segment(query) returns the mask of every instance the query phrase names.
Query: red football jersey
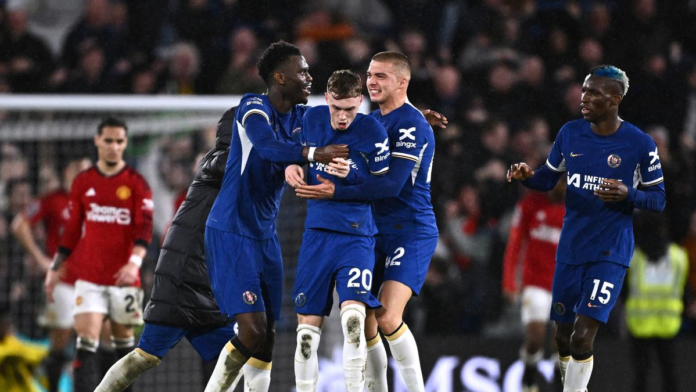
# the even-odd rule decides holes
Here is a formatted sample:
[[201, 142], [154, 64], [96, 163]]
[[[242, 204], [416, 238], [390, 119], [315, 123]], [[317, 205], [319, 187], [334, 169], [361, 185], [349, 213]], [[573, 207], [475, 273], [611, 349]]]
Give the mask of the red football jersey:
[[[523, 258], [522, 273], [522, 286], [535, 286], [551, 291], [555, 265], [555, 257], [565, 212], [564, 203], [551, 203], [546, 194], [533, 192], [528, 195], [519, 202], [516, 207], [505, 254], [503, 274], [503, 291], [508, 292], [517, 292], [516, 272], [520, 259]], [[520, 257], [520, 252], [526, 243], [524, 256]]]
[[[55, 254], [59, 246], [61, 237], [69, 220], [69, 194], [61, 189], [48, 194], [32, 204], [27, 210], [25, 214], [31, 225], [34, 226], [40, 223], [45, 223], [46, 239], [45, 250], [47, 255], [51, 257]], [[73, 269], [72, 263], [65, 264], [65, 272], [61, 277], [61, 281], [73, 285], [76, 279]]]
[[[70, 218], [60, 245], [61, 248], [69, 252], [80, 242], [80, 247], [69, 261], [74, 263], [78, 279], [102, 285], [115, 285], [114, 275], [128, 262], [134, 245], [148, 245], [152, 237], [153, 204], [152, 193], [146, 180], [130, 166], [111, 176], [104, 176], [96, 166], [81, 173], [73, 182], [70, 194]], [[135, 286], [141, 285], [139, 280]]]

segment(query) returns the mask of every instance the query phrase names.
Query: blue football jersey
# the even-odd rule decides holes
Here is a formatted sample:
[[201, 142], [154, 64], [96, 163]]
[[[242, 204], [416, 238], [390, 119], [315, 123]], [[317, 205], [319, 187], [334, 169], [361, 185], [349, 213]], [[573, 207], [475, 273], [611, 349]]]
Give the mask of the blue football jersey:
[[566, 211], [557, 252], [557, 261], [568, 264], [580, 264], [599, 261], [609, 261], [628, 266], [634, 249], [633, 225], [633, 205], [627, 200], [619, 202], [604, 202], [593, 193], [599, 187], [604, 179], [616, 179], [633, 188], [640, 186], [657, 186], [664, 187], [662, 170], [656, 145], [652, 138], [633, 125], [625, 121], [613, 135], [601, 136], [592, 131], [590, 123], [584, 120], [576, 120], [566, 124], [561, 128], [545, 164], [553, 171], [567, 173]]
[[[350, 147], [349, 162], [353, 171], [360, 175], [381, 175], [389, 170], [390, 148], [387, 133], [383, 126], [374, 118], [358, 113], [354, 120], [346, 130], [336, 130], [331, 127], [329, 106], [320, 106], [308, 110], [304, 117], [302, 129], [302, 139], [307, 146], [320, 147], [332, 144], [345, 144]], [[309, 200], [305, 228], [331, 230], [356, 235], [373, 236], [376, 232], [369, 201], [339, 201], [331, 200]], [[310, 163], [307, 181], [308, 185], [318, 185], [317, 174], [334, 182], [342, 180], [326, 172], [327, 166], [321, 163]]]
[[421, 112], [410, 104], [406, 103], [399, 108], [383, 116], [379, 110], [373, 111], [370, 115], [378, 120], [386, 129], [389, 136], [391, 151], [393, 159], [408, 159], [416, 162], [412, 173], [397, 197], [381, 199], [373, 202], [375, 222], [380, 234], [401, 234], [409, 232], [414, 234], [437, 235], [437, 227], [431, 202], [430, 187], [435, 147], [434, 133]]
[[259, 132], [259, 130], [245, 129], [248, 118], [255, 115], [263, 116], [272, 129], [275, 140], [289, 144], [295, 144], [292, 140], [293, 129], [301, 127], [302, 118], [308, 107], [301, 105], [296, 105], [286, 114], [279, 113], [274, 109], [266, 95], [247, 94], [242, 97], [236, 113], [226, 170], [220, 192], [214, 203], [207, 221], [207, 225], [216, 229], [241, 235], [260, 240], [271, 238], [275, 233], [275, 223], [285, 182], [284, 172], [286, 165], [275, 163], [262, 158], [250, 139], [250, 132]]

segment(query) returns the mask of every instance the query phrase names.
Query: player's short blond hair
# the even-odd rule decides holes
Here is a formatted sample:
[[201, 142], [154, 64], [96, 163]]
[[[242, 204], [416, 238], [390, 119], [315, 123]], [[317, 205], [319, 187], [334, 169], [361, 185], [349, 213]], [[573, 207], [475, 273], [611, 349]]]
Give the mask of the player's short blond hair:
[[384, 62], [392, 64], [396, 73], [410, 81], [411, 75], [411, 63], [408, 57], [402, 53], [391, 51], [386, 51], [384, 52], [380, 52], [374, 55], [371, 60], [377, 62]]

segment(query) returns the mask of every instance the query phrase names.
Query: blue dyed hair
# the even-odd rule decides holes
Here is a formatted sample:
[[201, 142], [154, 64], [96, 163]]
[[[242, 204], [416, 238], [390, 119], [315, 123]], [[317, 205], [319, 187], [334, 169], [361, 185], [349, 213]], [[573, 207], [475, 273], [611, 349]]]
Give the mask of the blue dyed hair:
[[619, 83], [622, 88], [622, 96], [625, 96], [629, 88], [629, 80], [625, 72], [619, 68], [612, 65], [601, 65], [594, 68], [590, 71], [590, 75], [601, 77], [605, 77], [615, 81]]

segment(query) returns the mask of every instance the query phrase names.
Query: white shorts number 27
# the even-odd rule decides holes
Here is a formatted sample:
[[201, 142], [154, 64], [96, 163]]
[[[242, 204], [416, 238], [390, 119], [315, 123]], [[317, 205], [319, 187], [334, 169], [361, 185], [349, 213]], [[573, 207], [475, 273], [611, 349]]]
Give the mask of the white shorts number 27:
[[124, 325], [143, 325], [142, 311], [143, 291], [141, 287], [132, 287], [128, 286], [124, 287], [99, 285], [81, 280], [78, 280], [75, 284], [75, 301], [74, 314], [89, 313], [99, 313], [108, 315], [109, 319], [116, 323]]

